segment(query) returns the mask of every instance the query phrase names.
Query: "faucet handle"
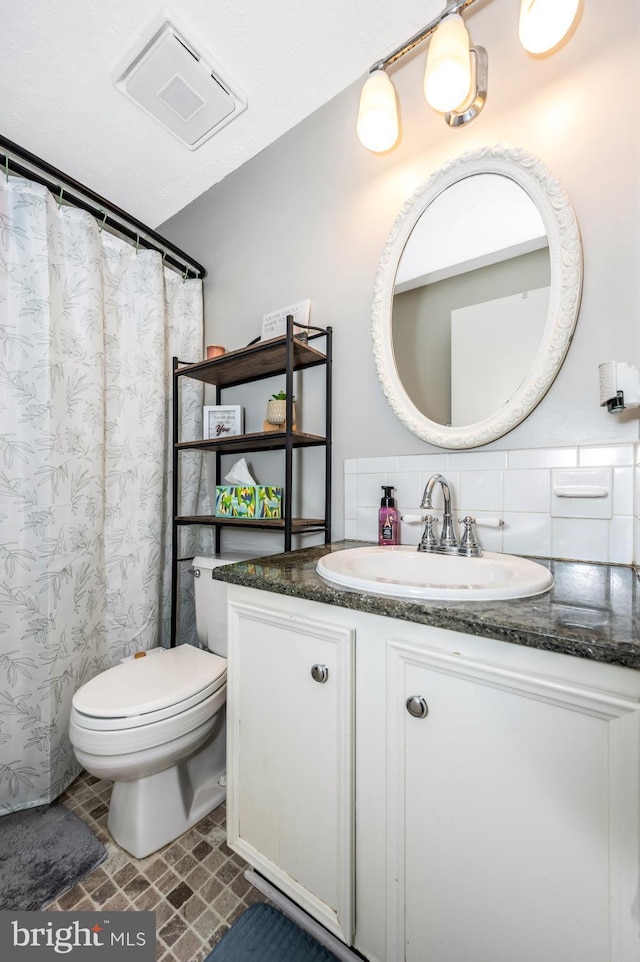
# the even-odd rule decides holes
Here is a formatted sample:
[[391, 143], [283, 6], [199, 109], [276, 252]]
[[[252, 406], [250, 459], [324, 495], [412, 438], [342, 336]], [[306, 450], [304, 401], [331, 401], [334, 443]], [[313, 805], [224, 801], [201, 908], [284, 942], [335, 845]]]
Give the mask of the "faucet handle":
[[476, 539], [473, 527], [475, 520], [472, 516], [467, 516], [460, 521], [465, 527], [460, 542], [458, 550], [460, 554], [464, 554], [468, 557], [478, 557], [483, 554]]
[[433, 548], [439, 544], [433, 530], [433, 523], [437, 520], [433, 515], [429, 514], [423, 518], [425, 525], [419, 547], [419, 550], [427, 550]]
[[505, 523], [503, 519], [499, 517], [483, 517], [474, 519], [474, 523], [479, 526], [492, 527], [497, 528], [504, 527]]

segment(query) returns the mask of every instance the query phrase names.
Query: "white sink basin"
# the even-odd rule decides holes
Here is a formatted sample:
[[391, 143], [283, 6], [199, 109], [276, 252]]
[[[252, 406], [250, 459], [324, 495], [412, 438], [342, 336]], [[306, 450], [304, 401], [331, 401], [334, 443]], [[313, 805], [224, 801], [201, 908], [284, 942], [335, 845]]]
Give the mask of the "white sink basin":
[[553, 587], [553, 577], [544, 565], [516, 556], [485, 551], [480, 559], [418, 552], [415, 546], [367, 546], [335, 552], [322, 557], [317, 564], [317, 571], [326, 580], [336, 585], [362, 592], [415, 600], [450, 600], [454, 601], [496, 600], [527, 597], [543, 593]]

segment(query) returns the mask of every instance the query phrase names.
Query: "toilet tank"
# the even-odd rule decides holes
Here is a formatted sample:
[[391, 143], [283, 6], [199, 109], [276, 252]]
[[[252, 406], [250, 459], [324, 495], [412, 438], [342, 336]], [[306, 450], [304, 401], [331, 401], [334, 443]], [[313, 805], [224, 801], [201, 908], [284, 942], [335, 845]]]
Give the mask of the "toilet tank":
[[215, 557], [200, 556], [193, 558], [195, 607], [196, 611], [196, 626], [198, 641], [202, 646], [223, 657], [227, 657], [227, 585], [223, 582], [213, 580], [212, 571], [215, 567], [243, 560], [250, 556], [230, 553], [223, 556]]

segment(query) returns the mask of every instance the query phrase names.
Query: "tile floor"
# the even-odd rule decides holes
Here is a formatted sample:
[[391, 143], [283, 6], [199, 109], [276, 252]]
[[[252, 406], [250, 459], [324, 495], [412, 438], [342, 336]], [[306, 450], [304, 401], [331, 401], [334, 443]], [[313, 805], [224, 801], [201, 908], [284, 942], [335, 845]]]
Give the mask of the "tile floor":
[[173, 843], [144, 859], [136, 859], [117, 845], [109, 835], [106, 826], [111, 784], [83, 772], [59, 800], [86, 823], [102, 841], [108, 852], [107, 859], [87, 877], [49, 906], [46, 910], [147, 910], [156, 912], [156, 960], [164, 962], [201, 962], [237, 918], [251, 903], [268, 900], [244, 879], [246, 864], [226, 846], [225, 805], [221, 806]]

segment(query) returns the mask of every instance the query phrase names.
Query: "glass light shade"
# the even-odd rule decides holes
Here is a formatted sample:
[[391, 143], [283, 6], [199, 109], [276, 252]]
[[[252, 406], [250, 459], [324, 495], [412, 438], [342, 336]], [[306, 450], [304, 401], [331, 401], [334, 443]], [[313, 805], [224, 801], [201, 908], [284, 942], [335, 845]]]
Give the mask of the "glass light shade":
[[399, 131], [396, 97], [394, 87], [384, 70], [376, 70], [369, 76], [362, 90], [357, 123], [357, 133], [362, 145], [374, 152], [382, 152], [391, 148], [397, 142]]
[[519, 36], [522, 46], [529, 52], [533, 54], [542, 54], [552, 49], [562, 40], [569, 30], [576, 16], [580, 0], [521, 0], [521, 5], [519, 23]]
[[451, 15], [442, 21], [430, 39], [424, 83], [424, 93], [429, 104], [437, 111], [444, 112], [454, 111], [463, 104], [468, 97], [471, 84], [471, 68], [469, 36], [462, 17], [458, 15]]

